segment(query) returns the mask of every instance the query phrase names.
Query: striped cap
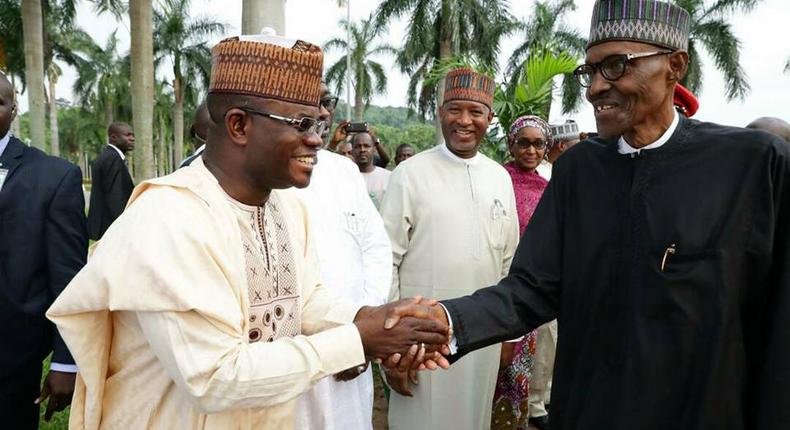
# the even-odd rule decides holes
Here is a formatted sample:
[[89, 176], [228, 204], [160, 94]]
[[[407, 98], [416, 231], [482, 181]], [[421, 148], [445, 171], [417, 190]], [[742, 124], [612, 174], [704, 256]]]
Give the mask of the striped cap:
[[556, 141], [576, 140], [580, 138], [580, 132], [579, 134], [578, 124], [574, 122], [566, 122], [568, 123], [561, 124], [551, 125], [551, 129], [553, 136]]
[[475, 71], [470, 68], [459, 68], [451, 70], [446, 76], [445, 89], [443, 103], [455, 100], [465, 100], [478, 102], [484, 104], [490, 109], [493, 103], [495, 83], [491, 77], [482, 74]]
[[232, 94], [253, 96], [274, 99], [311, 106], [318, 106], [320, 97], [323, 60], [323, 53], [318, 46], [299, 40], [293, 40], [271, 36], [260, 36], [256, 39], [235, 37], [223, 40], [212, 49], [212, 65], [209, 94]]
[[686, 10], [678, 6], [655, 0], [598, 0], [593, 9], [590, 34], [587, 49], [597, 44], [609, 41], [632, 41], [646, 43], [673, 50], [687, 50], [690, 28], [690, 16]]

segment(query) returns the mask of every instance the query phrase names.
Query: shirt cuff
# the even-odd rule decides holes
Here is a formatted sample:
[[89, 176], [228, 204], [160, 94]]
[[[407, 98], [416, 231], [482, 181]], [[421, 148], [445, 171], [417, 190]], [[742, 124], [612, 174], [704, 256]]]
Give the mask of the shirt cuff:
[[60, 363], [52, 362], [50, 367], [50, 371], [55, 371], [67, 373], [77, 373], [79, 368], [74, 364], [64, 364]]
[[440, 304], [444, 310], [447, 317], [448, 323], [450, 329], [453, 333], [450, 338], [450, 341], [448, 346], [450, 350], [450, 354], [452, 355], [456, 354], [458, 350], [457, 341], [453, 329], [453, 325], [451, 317], [446, 307], [440, 302]]

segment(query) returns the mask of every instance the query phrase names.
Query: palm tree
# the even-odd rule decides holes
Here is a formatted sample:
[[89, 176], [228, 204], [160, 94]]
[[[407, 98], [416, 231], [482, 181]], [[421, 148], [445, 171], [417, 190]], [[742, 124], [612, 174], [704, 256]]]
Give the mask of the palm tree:
[[[557, 55], [563, 52], [577, 58], [582, 58], [585, 53], [587, 41], [578, 31], [567, 26], [562, 21], [563, 16], [576, 9], [575, 0], [559, 0], [555, 2], [537, 1], [534, 5], [534, 9], [530, 20], [521, 27], [524, 32], [524, 42], [514, 50], [507, 64], [506, 75], [510, 77], [510, 85], [516, 85], [526, 67], [526, 60], [535, 56], [542, 56], [546, 53]], [[562, 105], [563, 113], [569, 113], [575, 111], [582, 102], [582, 90], [571, 71], [564, 75], [562, 87]], [[552, 101], [550, 97], [546, 102], [549, 110]]]
[[85, 58], [78, 66], [78, 76], [73, 85], [73, 92], [82, 106], [102, 113], [102, 119], [106, 127], [114, 122], [118, 112], [123, 112], [126, 118], [131, 118], [130, 93], [130, 57], [121, 58], [117, 52], [118, 40], [114, 31], [109, 37], [104, 48], [97, 45], [91, 39], [79, 41], [78, 49], [85, 54]]
[[[427, 86], [423, 82], [435, 67], [454, 56], [471, 55], [490, 68], [496, 69], [501, 38], [514, 30], [517, 26], [512, 16], [508, 11], [508, 1], [504, 0], [383, 0], [376, 12], [376, 26], [382, 26], [391, 20], [407, 13], [410, 17], [406, 38], [398, 56], [397, 61], [402, 71], [412, 76], [408, 90], [408, 106], [425, 118], [429, 113], [432, 117], [437, 113], [436, 109], [443, 99], [444, 79]], [[442, 141], [440, 126], [437, 121], [437, 143]]]
[[[353, 87], [355, 92], [354, 107], [354, 117], [356, 121], [362, 121], [365, 109], [369, 106], [372, 96], [385, 93], [387, 84], [387, 77], [383, 66], [379, 63], [368, 58], [375, 55], [388, 53], [397, 54], [396, 49], [388, 45], [381, 45], [375, 46], [374, 42], [384, 28], [373, 26], [372, 19], [368, 18], [357, 25], [344, 20], [340, 22], [341, 26], [351, 33], [352, 43], [350, 49], [346, 40], [342, 38], [333, 38], [324, 45], [324, 50], [328, 52], [333, 49], [337, 49], [347, 52], [340, 59], [327, 70], [325, 78], [328, 85], [335, 85], [337, 94], [342, 94], [348, 73], [350, 73], [354, 83]], [[350, 56], [351, 70], [348, 70], [347, 56]]]
[[226, 26], [209, 18], [190, 19], [189, 12], [190, 0], [162, 0], [162, 10], [154, 11], [154, 25], [156, 37], [155, 43], [157, 56], [156, 64], [160, 64], [165, 58], [169, 59], [173, 67], [173, 93], [175, 101], [173, 115], [175, 164], [180, 165], [183, 155], [184, 121], [184, 100], [185, 92], [197, 90], [193, 85], [184, 85], [184, 77], [188, 78], [188, 82], [200, 81], [207, 88], [210, 76], [210, 51], [206, 44], [205, 38], [225, 31]]
[[60, 156], [60, 151], [58, 127], [58, 111], [56, 88], [58, 79], [62, 74], [62, 70], [56, 61], [61, 61], [71, 66], [78, 67], [84, 62], [78, 54], [81, 48], [85, 45], [84, 41], [92, 41], [91, 37], [75, 25], [73, 11], [59, 5], [52, 4], [44, 6], [44, 25], [46, 29], [44, 36], [44, 62], [48, 87], [48, 93], [47, 106], [49, 115], [50, 133], [50, 154], [56, 156]]
[[30, 138], [33, 146], [45, 151], [45, 136], [45, 107], [43, 37], [43, 18], [41, 0], [21, 0], [21, 12], [23, 27], [24, 42], [25, 76], [27, 87], [29, 103], [30, 129]]
[[154, 96], [153, 35], [153, 13], [152, 0], [129, 0], [129, 12], [131, 27], [131, 75], [133, 126], [136, 138], [134, 154], [134, 169], [135, 177], [139, 179], [146, 179], [154, 176], [153, 137], [152, 129]]
[[157, 176], [163, 176], [173, 171], [173, 148], [171, 143], [173, 135], [172, 118], [172, 114], [174, 110], [174, 104], [172, 94], [172, 88], [166, 81], [160, 81], [156, 83], [154, 114], [154, 124], [158, 150], [157, 163]]
[[727, 99], [744, 98], [750, 89], [745, 73], [740, 64], [740, 42], [733, 32], [730, 24], [726, 21], [726, 17], [734, 12], [746, 13], [755, 7], [761, 0], [715, 0], [710, 6], [706, 6], [706, 0], [674, 0], [675, 3], [688, 11], [691, 17], [691, 31], [688, 49], [690, 59], [688, 72], [681, 83], [696, 94], [700, 94], [702, 87], [702, 61], [699, 48], [704, 47], [711, 56], [718, 69], [722, 72], [725, 82]]
[[242, 34], [258, 34], [265, 27], [270, 27], [274, 29], [278, 35], [285, 35], [285, 0], [243, 0], [242, 5]]

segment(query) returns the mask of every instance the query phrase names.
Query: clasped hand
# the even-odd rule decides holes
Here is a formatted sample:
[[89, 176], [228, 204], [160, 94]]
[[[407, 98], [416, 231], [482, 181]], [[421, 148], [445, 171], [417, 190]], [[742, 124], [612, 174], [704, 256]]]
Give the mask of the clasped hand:
[[449, 368], [449, 363], [444, 355], [449, 355], [448, 343], [451, 335], [449, 325], [444, 311], [437, 301], [416, 297], [409, 299], [405, 299], [377, 307], [363, 307], [358, 313], [354, 321], [360, 333], [366, 357], [381, 363], [387, 368], [404, 372], [428, 369]]

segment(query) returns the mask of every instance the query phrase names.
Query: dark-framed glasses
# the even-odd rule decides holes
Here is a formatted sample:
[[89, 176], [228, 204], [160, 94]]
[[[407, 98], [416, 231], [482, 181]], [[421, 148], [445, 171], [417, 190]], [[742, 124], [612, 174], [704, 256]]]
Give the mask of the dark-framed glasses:
[[278, 115], [248, 107], [240, 107], [238, 108], [246, 112], [262, 116], [285, 123], [297, 129], [299, 132], [309, 134], [316, 134], [320, 137], [327, 126], [327, 122], [308, 117], [298, 118], [291, 118]]
[[320, 99], [320, 105], [327, 109], [327, 110], [331, 112], [334, 111], [337, 105], [339, 98], [340, 97], [334, 96], [325, 96]]
[[544, 139], [539, 139], [533, 140], [525, 138], [520, 138], [515, 141], [515, 145], [519, 146], [521, 148], [526, 149], [531, 146], [537, 150], [542, 150], [547, 147], [547, 143]]
[[652, 51], [650, 52], [612, 55], [605, 58], [600, 62], [592, 64], [583, 64], [576, 68], [573, 73], [577, 81], [582, 87], [589, 88], [591, 85], [596, 71], [600, 71], [601, 75], [608, 81], [615, 81], [623, 77], [629, 64], [636, 59], [668, 54], [672, 54], [672, 51]]

